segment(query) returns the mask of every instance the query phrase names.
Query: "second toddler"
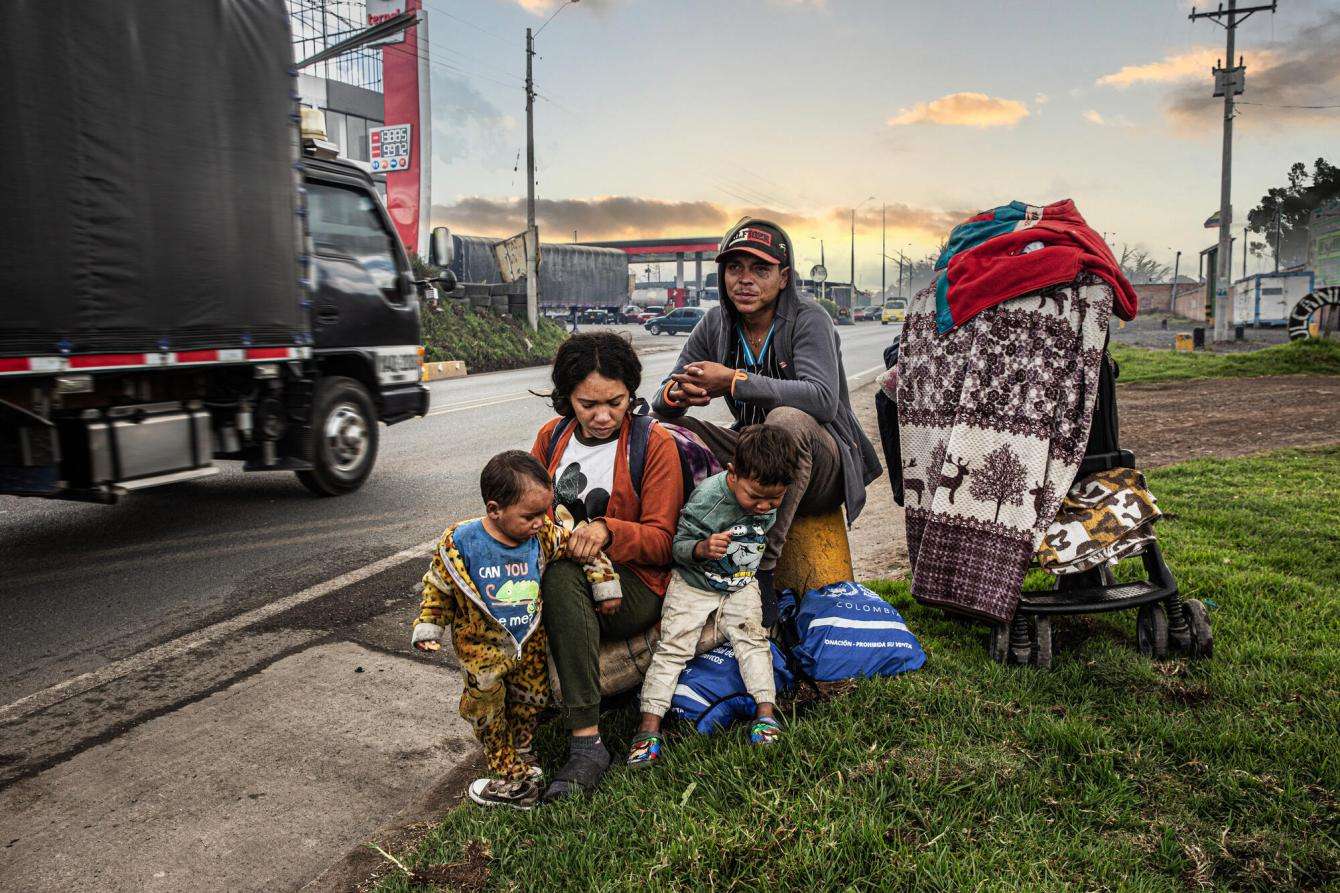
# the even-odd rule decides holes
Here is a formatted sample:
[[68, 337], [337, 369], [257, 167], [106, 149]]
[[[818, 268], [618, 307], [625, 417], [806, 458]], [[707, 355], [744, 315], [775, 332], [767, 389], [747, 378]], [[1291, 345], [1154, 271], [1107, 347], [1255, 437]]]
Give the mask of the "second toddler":
[[642, 723], [633, 740], [627, 764], [634, 766], [650, 765], [660, 758], [662, 746], [661, 721], [669, 706], [681, 671], [694, 656], [697, 643], [711, 613], [716, 610], [716, 622], [732, 646], [745, 686], [758, 705], [750, 739], [756, 744], [772, 744], [781, 733], [774, 715], [775, 687], [770, 647], [763, 623], [759, 585], [755, 577], [777, 509], [793, 479], [799, 452], [789, 433], [778, 428], [755, 425], [741, 430], [732, 462], [726, 470], [703, 481], [691, 494], [682, 511], [672, 548], [674, 567], [663, 605], [660, 636], [641, 691]]

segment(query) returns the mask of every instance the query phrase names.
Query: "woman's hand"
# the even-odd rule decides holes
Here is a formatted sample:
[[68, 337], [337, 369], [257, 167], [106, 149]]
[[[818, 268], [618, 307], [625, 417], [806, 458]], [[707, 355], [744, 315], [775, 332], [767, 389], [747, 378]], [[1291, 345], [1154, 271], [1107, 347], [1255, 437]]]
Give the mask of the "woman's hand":
[[581, 562], [588, 562], [596, 558], [609, 542], [610, 536], [609, 529], [603, 520], [596, 520], [579, 526], [569, 535], [567, 548], [569, 556]]
[[723, 396], [729, 393], [737, 371], [720, 363], [709, 361], [699, 361], [687, 365], [682, 372], [673, 378], [678, 382], [696, 386], [708, 396], [713, 398]]
[[612, 599], [595, 603], [598, 613], [604, 615], [610, 615], [618, 612], [622, 603], [622, 599]]

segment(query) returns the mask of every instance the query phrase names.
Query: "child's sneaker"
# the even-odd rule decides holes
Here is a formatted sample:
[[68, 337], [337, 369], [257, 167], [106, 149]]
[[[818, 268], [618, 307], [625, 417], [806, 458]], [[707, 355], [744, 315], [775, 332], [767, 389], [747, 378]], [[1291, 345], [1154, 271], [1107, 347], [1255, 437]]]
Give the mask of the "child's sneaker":
[[626, 764], [631, 767], [644, 767], [649, 766], [660, 760], [663, 742], [662, 736], [654, 732], [643, 732], [637, 734], [632, 741]]
[[782, 734], [780, 724], [774, 719], [769, 717], [756, 719], [753, 724], [750, 731], [750, 738], [751, 744], [761, 746], [768, 746], [778, 742]]
[[539, 800], [540, 790], [538, 782], [531, 777], [516, 781], [481, 778], [471, 783], [468, 790], [468, 795], [473, 802], [482, 806], [505, 806], [522, 810], [528, 810], [534, 807]]

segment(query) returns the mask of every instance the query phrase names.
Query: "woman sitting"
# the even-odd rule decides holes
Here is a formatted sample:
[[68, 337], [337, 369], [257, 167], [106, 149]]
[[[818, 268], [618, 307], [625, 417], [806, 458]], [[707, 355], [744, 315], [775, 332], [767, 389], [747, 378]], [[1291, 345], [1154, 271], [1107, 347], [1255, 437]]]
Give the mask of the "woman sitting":
[[[611, 756], [601, 741], [598, 722], [600, 705], [599, 656], [601, 641], [627, 639], [656, 625], [669, 578], [672, 541], [683, 502], [683, 486], [677, 449], [670, 434], [644, 417], [635, 422], [647, 426], [645, 456], [638, 470], [630, 467], [629, 449], [635, 423], [633, 409], [641, 379], [641, 363], [628, 341], [610, 331], [574, 334], [561, 347], [553, 363], [551, 401], [559, 416], [541, 427], [531, 451], [554, 478], [554, 519], [574, 528], [567, 547], [573, 559], [551, 563], [542, 578], [543, 621], [562, 692], [562, 720], [571, 734], [569, 758], [544, 794], [547, 802], [596, 787], [609, 765]], [[622, 583], [621, 599], [596, 603], [581, 564], [603, 551], [614, 563]]]

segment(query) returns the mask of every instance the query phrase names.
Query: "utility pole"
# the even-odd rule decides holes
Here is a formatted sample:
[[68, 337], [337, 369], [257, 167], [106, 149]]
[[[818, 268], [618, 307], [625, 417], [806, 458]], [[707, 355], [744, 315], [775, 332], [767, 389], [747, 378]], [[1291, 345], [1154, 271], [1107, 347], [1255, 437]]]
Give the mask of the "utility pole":
[[1170, 288], [1170, 301], [1169, 312], [1176, 313], [1176, 295], [1178, 284], [1178, 279], [1180, 264], [1180, 257], [1182, 252], [1178, 250], [1175, 256], [1174, 268], [1172, 282]]
[[1276, 2], [1239, 9], [1236, 0], [1228, 0], [1227, 9], [1221, 4], [1214, 12], [1196, 12], [1194, 6], [1189, 20], [1208, 18], [1226, 29], [1226, 67], [1215, 67], [1213, 71], [1216, 86], [1214, 95], [1224, 95], [1224, 104], [1219, 241], [1217, 256], [1218, 274], [1214, 299], [1214, 341], [1228, 341], [1230, 316], [1228, 300], [1231, 275], [1231, 167], [1234, 96], [1245, 89], [1245, 66], [1240, 63], [1234, 66], [1236, 28], [1254, 13], [1260, 11], [1276, 12]]
[[1245, 280], [1248, 274], [1247, 269], [1249, 250], [1250, 246], [1249, 239], [1249, 228], [1244, 225], [1244, 248], [1242, 256], [1243, 268], [1242, 276]]
[[854, 207], [851, 212], [851, 240], [850, 283], [848, 307], [855, 303], [855, 291], [856, 287], [854, 273], [854, 227], [856, 210]]
[[526, 78], [525, 83], [526, 99], [527, 163], [527, 228], [524, 243], [527, 256], [526, 265], [527, 324], [534, 331], [538, 325], [538, 252], [539, 242], [535, 214], [535, 183], [534, 128], [533, 112], [535, 95], [533, 87], [532, 65], [534, 54], [532, 28], [526, 28]]
[[886, 205], [882, 203], [881, 208], [881, 284], [880, 299], [881, 307], [886, 298], [886, 259], [885, 255], [886, 249]]

